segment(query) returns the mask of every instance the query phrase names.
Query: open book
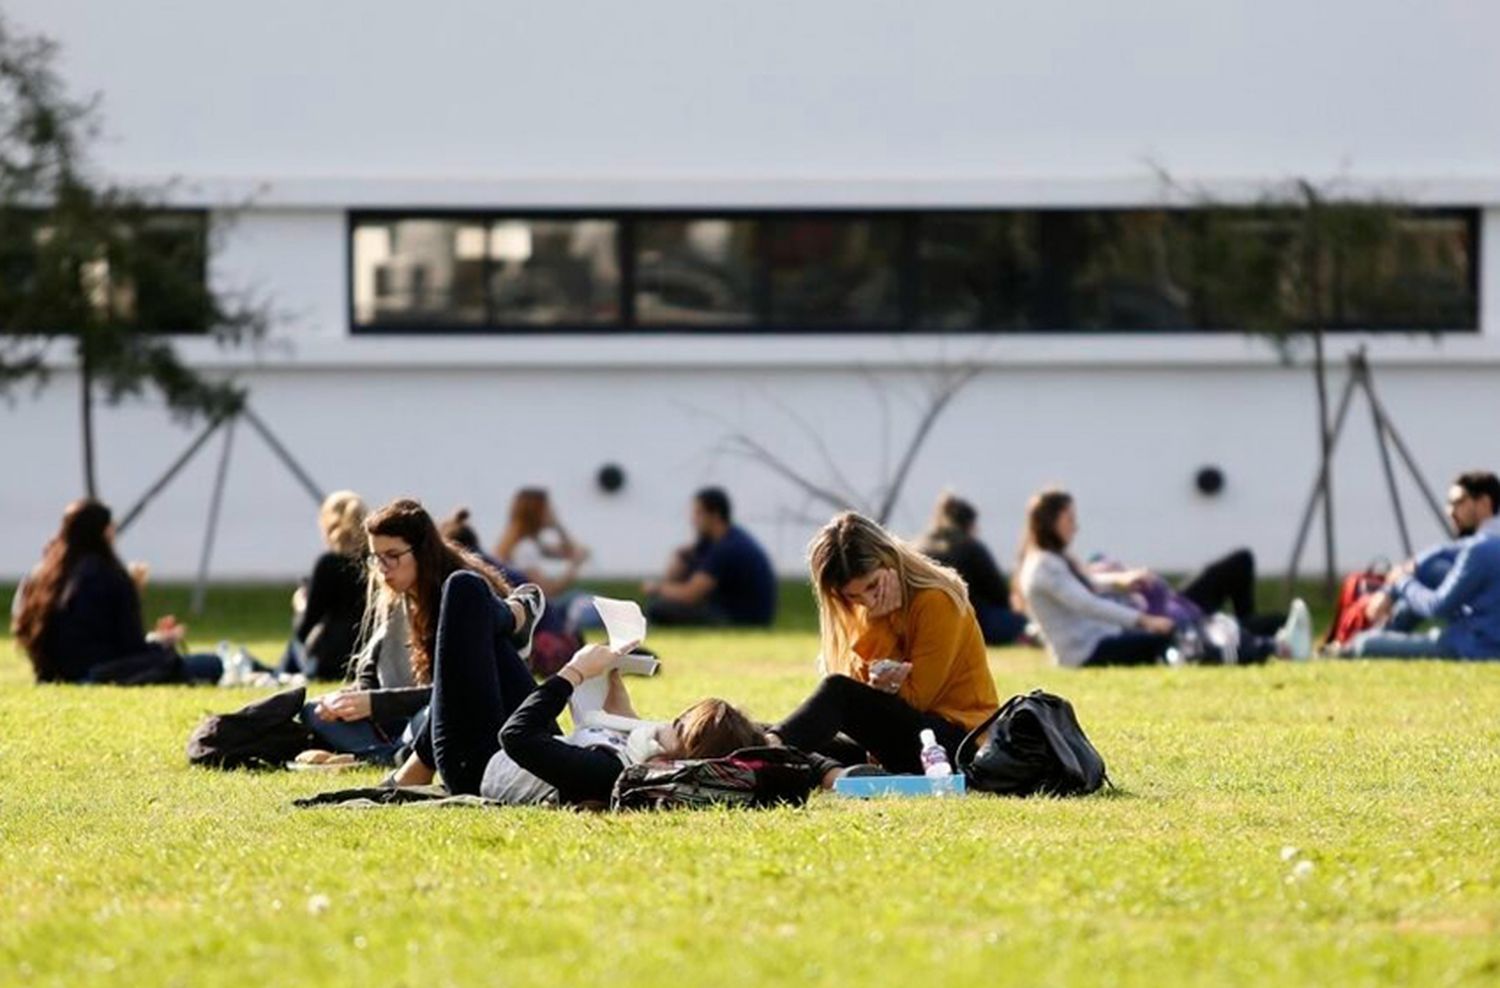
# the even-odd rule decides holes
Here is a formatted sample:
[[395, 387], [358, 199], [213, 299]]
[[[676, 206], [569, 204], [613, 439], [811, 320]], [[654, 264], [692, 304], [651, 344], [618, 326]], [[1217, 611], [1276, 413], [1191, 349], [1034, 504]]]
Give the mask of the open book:
[[[598, 676], [585, 682], [575, 689], [570, 702], [570, 711], [574, 724], [579, 727], [601, 728], [626, 732], [655, 723], [604, 712], [603, 707], [608, 690], [608, 677]], [[645, 640], [647, 623], [639, 604], [632, 601], [595, 596], [593, 602], [605, 626], [609, 648], [617, 650], [637, 646]], [[661, 664], [652, 656], [626, 652], [614, 666], [624, 675], [655, 676]]]

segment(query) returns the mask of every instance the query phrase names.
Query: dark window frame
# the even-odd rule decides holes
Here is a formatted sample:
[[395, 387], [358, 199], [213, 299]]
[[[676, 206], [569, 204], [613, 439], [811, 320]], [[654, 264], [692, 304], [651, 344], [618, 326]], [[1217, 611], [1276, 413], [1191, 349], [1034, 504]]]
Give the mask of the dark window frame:
[[[1146, 328], [1130, 329], [1053, 327], [1019, 329], [922, 327], [920, 263], [921, 230], [926, 217], [957, 217], [1025, 213], [1040, 214], [1194, 212], [1193, 208], [1139, 206], [1095, 209], [942, 207], [923, 209], [894, 209], [849, 207], [773, 209], [740, 207], [699, 207], [590, 209], [573, 207], [475, 208], [358, 207], [345, 213], [345, 308], [351, 336], [803, 336], [812, 335], [873, 337], [955, 335], [986, 336], [1242, 336], [1254, 331], [1235, 327]], [[568, 221], [600, 220], [617, 222], [616, 251], [620, 278], [619, 321], [610, 324], [446, 323], [361, 324], [355, 320], [354, 277], [354, 233], [361, 223], [430, 220], [470, 222], [486, 226], [507, 219]], [[766, 318], [771, 310], [770, 239], [757, 226], [752, 296], [756, 320], [744, 325], [671, 323], [656, 324], [636, 322], [636, 222], [722, 219], [735, 221], [896, 219], [902, 232], [898, 251], [898, 319], [889, 326], [776, 324]], [[1414, 206], [1404, 211], [1409, 216], [1463, 219], [1469, 246], [1467, 289], [1473, 304], [1471, 324], [1453, 327], [1331, 325], [1324, 328], [1328, 334], [1471, 335], [1480, 333], [1481, 296], [1482, 210], [1469, 205]]]

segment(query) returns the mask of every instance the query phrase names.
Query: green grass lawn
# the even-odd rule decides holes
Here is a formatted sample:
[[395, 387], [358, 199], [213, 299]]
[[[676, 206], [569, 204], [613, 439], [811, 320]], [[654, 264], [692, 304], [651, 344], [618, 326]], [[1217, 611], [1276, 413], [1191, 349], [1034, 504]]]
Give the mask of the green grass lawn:
[[[38, 688], [8, 642], [0, 642], [0, 985], [247, 985], [881, 985], [1500, 984], [1500, 665], [1315, 663], [1247, 669], [1053, 670], [1032, 650], [996, 650], [991, 658], [1002, 696], [1038, 685], [1069, 697], [1109, 764], [1119, 792], [1083, 800], [964, 800], [858, 803], [818, 795], [805, 809], [609, 817], [541, 809], [292, 810], [296, 796], [377, 779], [374, 770], [334, 777], [193, 771], [182, 757], [186, 735], [204, 712], [232, 708], [258, 694], [232, 690]], [[782, 714], [813, 685], [814, 635], [804, 590], [790, 590], [797, 609], [773, 633], [653, 633], [667, 666], [661, 678], [631, 683], [642, 712], [668, 714], [703, 694], [725, 695], [767, 718]], [[285, 629], [288, 588], [216, 590], [192, 637], [202, 644], [229, 637], [274, 656]], [[185, 608], [184, 593], [153, 590], [147, 612]]]

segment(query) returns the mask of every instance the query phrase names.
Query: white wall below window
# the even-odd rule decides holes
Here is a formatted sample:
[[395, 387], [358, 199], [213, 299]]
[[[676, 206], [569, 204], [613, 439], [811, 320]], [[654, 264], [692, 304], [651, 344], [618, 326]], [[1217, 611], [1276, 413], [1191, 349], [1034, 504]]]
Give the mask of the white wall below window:
[[[436, 514], [467, 504], [488, 540], [498, 534], [512, 490], [526, 483], [548, 486], [569, 528], [594, 548], [596, 574], [651, 573], [686, 535], [687, 500], [697, 486], [717, 482], [731, 490], [740, 518], [766, 543], [782, 573], [797, 573], [815, 519], [829, 514], [766, 469], [721, 451], [725, 439], [738, 430], [764, 443], [821, 483], [833, 480], [806, 427], [815, 425], [838, 467], [861, 493], [874, 492], [915, 420], [924, 373], [806, 370], [404, 368], [392, 366], [337, 371], [267, 370], [247, 374], [255, 408], [324, 487], [351, 487], [377, 503], [405, 493], [421, 497]], [[1187, 569], [1231, 545], [1250, 545], [1268, 572], [1284, 569], [1299, 510], [1312, 482], [1316, 451], [1311, 383], [1304, 370], [1262, 366], [988, 369], [957, 398], [919, 459], [893, 523], [903, 533], [919, 531], [936, 492], [950, 486], [976, 501], [983, 531], [1003, 559], [1011, 555], [1026, 496], [1044, 484], [1064, 483], [1080, 497], [1083, 529], [1079, 547], [1167, 569]], [[40, 398], [23, 398], [4, 412], [0, 460], [13, 465], [4, 482], [5, 522], [0, 527], [0, 577], [15, 577], [32, 564], [65, 503], [79, 492], [75, 378], [63, 372]], [[1472, 428], [1472, 423], [1500, 421], [1500, 395], [1493, 366], [1395, 366], [1377, 371], [1380, 391], [1438, 494], [1459, 470], [1500, 465], [1500, 430]], [[222, 577], [288, 578], [306, 569], [318, 548], [314, 505], [247, 427], [238, 428], [213, 572]], [[189, 576], [196, 568], [220, 444], [215, 440], [122, 540], [125, 555], [150, 560], [163, 577]], [[1335, 481], [1343, 563], [1399, 553], [1365, 406], [1355, 405]], [[100, 415], [100, 478], [105, 498], [124, 511], [194, 435], [151, 407], [125, 406]], [[1206, 499], [1193, 490], [1194, 472], [1209, 463], [1223, 468], [1229, 483], [1220, 498]], [[1418, 541], [1431, 541], [1440, 532], [1410, 488], [1404, 491]], [[626, 469], [628, 486], [612, 497], [595, 488], [595, 472], [610, 461]]]

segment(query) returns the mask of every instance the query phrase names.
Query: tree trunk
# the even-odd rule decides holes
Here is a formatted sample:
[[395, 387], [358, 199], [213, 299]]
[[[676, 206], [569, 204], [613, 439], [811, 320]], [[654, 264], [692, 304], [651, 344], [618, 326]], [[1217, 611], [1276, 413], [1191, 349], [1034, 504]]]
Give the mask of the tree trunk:
[[1313, 328], [1314, 372], [1316, 387], [1318, 415], [1320, 463], [1319, 484], [1323, 509], [1323, 523], [1325, 552], [1324, 594], [1329, 602], [1334, 601], [1337, 587], [1337, 574], [1331, 465], [1332, 441], [1329, 418], [1324, 340], [1321, 328]]
[[85, 492], [88, 497], [94, 498], [98, 497], [95, 472], [92, 372], [87, 341], [81, 339], [79, 352], [82, 447]]

